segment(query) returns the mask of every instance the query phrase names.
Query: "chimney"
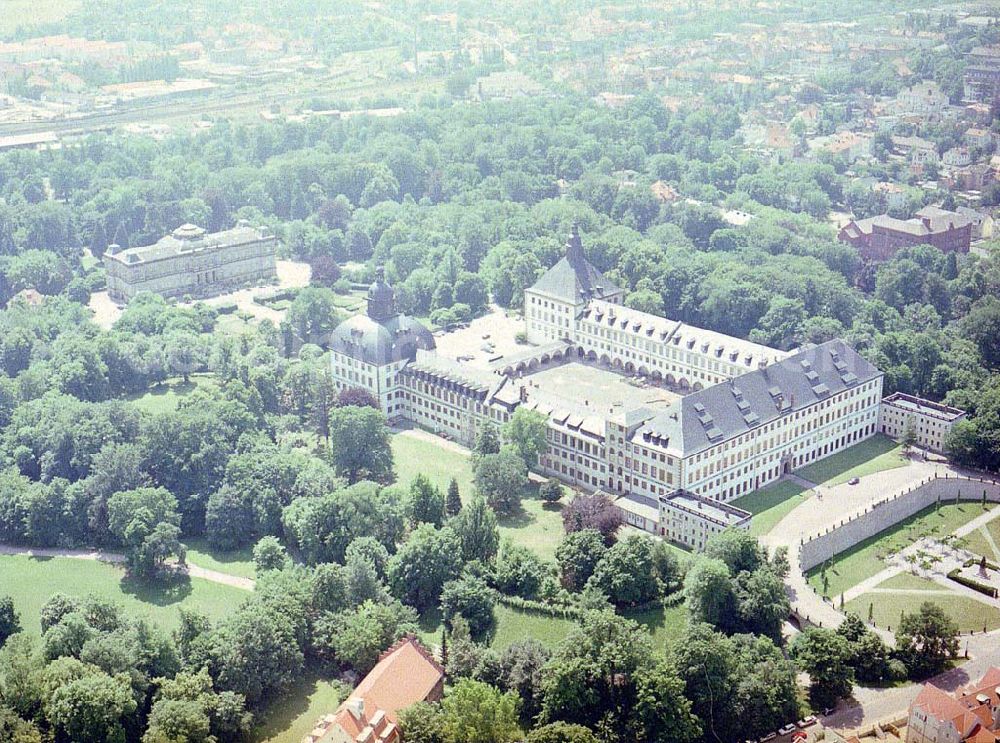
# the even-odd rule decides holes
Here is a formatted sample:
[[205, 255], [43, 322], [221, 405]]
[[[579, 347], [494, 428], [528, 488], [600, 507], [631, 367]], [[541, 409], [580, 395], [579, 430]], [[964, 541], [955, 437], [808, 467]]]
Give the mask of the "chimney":
[[520, 391], [519, 398], [521, 403], [526, 403], [528, 400], [528, 392], [526, 386], [521, 386]]
[[355, 719], [360, 721], [364, 716], [364, 700], [358, 697], [351, 696], [345, 703], [345, 706], [350, 713]]

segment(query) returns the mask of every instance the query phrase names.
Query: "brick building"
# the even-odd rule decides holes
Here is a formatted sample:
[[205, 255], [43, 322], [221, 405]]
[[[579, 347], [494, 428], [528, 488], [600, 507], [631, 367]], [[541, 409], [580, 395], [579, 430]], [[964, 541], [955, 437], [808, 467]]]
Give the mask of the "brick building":
[[883, 215], [861, 220], [853, 220], [843, 227], [838, 234], [839, 239], [858, 248], [863, 258], [870, 261], [879, 262], [890, 259], [901, 248], [924, 244], [932, 245], [944, 252], [969, 253], [972, 233], [972, 221], [968, 216], [928, 205], [917, 212], [913, 218], [905, 220]]

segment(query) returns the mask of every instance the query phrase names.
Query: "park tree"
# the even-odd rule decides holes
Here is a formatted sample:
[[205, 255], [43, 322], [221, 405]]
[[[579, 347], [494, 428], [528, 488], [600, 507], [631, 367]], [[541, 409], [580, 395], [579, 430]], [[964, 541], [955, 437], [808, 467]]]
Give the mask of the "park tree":
[[494, 607], [496, 603], [495, 593], [482, 578], [466, 575], [461, 578], [449, 581], [444, 584], [441, 596], [441, 614], [447, 624], [457, 615], [462, 616], [468, 623], [471, 633], [477, 637], [481, 637], [495, 625]]
[[733, 627], [737, 604], [730, 572], [726, 563], [719, 559], [701, 557], [694, 562], [688, 572], [684, 582], [685, 603], [693, 622], [704, 622], [723, 630]]
[[348, 406], [334, 409], [330, 415], [331, 449], [331, 460], [337, 471], [353, 483], [361, 479], [369, 479], [384, 483], [391, 479], [393, 468], [393, 456], [385, 416], [382, 412], [366, 407]]
[[650, 638], [635, 622], [606, 611], [589, 613], [555, 653], [543, 671], [541, 723], [564, 721], [587, 726], [613, 729], [629, 739], [681, 743], [697, 740], [700, 732], [698, 722], [691, 711], [691, 704], [683, 695], [683, 682], [672, 667], [653, 650]]
[[372, 393], [363, 387], [346, 387], [338, 392], [335, 403], [337, 407], [345, 407], [349, 406], [358, 407], [369, 407], [380, 411], [380, 406], [378, 401]]
[[728, 739], [733, 735], [757, 738], [774, 728], [774, 720], [794, 718], [798, 712], [797, 670], [770, 639], [748, 635], [726, 636], [702, 622], [688, 625], [675, 647], [674, 657], [680, 676], [684, 680], [686, 696], [692, 700], [693, 710], [703, 725], [703, 736], [705, 740]]
[[478, 457], [474, 464], [474, 480], [476, 489], [497, 513], [508, 515], [517, 511], [520, 507], [522, 495], [528, 481], [527, 468], [522, 458], [513, 447], [505, 446], [497, 454], [488, 454]]
[[497, 671], [497, 683], [502, 690], [516, 692], [521, 699], [521, 720], [527, 727], [535, 719], [541, 707], [543, 670], [551, 655], [550, 651], [537, 640], [529, 639], [512, 642], [501, 654], [496, 665]]
[[479, 429], [473, 449], [474, 454], [481, 457], [487, 455], [499, 453], [501, 446], [500, 437], [496, 427], [491, 423], [487, 422]]
[[456, 478], [452, 477], [448, 487], [445, 502], [445, 513], [448, 518], [458, 515], [462, 508], [462, 503], [458, 483]]
[[92, 672], [58, 687], [53, 693], [46, 706], [47, 717], [52, 726], [69, 740], [80, 743], [123, 743], [127, 740], [125, 725], [128, 719], [138, 709], [126, 675], [113, 677], [101, 672]]
[[661, 587], [655, 575], [652, 556], [653, 550], [653, 540], [643, 535], [630, 535], [611, 546], [598, 562], [587, 584], [601, 590], [615, 606], [632, 606], [650, 601], [660, 595]]
[[559, 481], [554, 478], [550, 478], [543, 483], [539, 489], [539, 495], [543, 502], [547, 504], [554, 504], [560, 501], [564, 494], [565, 490]]
[[322, 287], [306, 287], [299, 291], [288, 310], [288, 321], [304, 343], [317, 343], [335, 327], [340, 317], [336, 304], [336, 296], [332, 290]]
[[582, 725], [559, 721], [536, 727], [530, 731], [525, 739], [526, 743], [599, 743], [597, 736], [588, 728]]
[[389, 560], [388, 575], [391, 588], [395, 596], [409, 605], [423, 611], [438, 605], [444, 584], [458, 576], [461, 568], [461, 546], [455, 531], [448, 526], [437, 530], [432, 524], [421, 524], [411, 534], [409, 538]]
[[382, 487], [373, 482], [363, 481], [350, 486], [339, 488], [327, 494], [298, 497], [282, 511], [282, 524], [286, 543], [299, 550], [306, 561], [313, 563], [343, 560], [349, 545], [358, 537], [373, 537], [387, 549], [394, 549], [402, 535], [404, 525], [402, 497], [395, 487]]
[[854, 676], [851, 665], [852, 653], [850, 645], [844, 637], [829, 629], [817, 628], [809, 628], [795, 638], [790, 650], [792, 659], [810, 676], [809, 699], [815, 708], [834, 707], [839, 699], [849, 697], [853, 688]]
[[417, 614], [413, 609], [396, 601], [380, 602], [365, 601], [355, 608], [333, 614], [329, 613], [317, 620], [313, 640], [314, 649], [322, 657], [330, 659], [363, 675], [373, 668], [382, 652], [408, 633], [417, 632]]
[[139, 577], [148, 578], [154, 577], [162, 571], [168, 558], [173, 557], [183, 560], [186, 550], [179, 540], [180, 532], [180, 516], [177, 510], [177, 501], [169, 491], [162, 488], [144, 488], [116, 493], [108, 502], [108, 519], [110, 532], [125, 549], [126, 559], [130, 570]]
[[503, 693], [488, 684], [464, 678], [454, 686], [441, 703], [443, 715], [443, 736], [446, 743], [512, 743], [520, 738], [521, 734], [518, 724], [519, 699], [513, 692]]
[[550, 566], [534, 552], [522, 545], [504, 539], [497, 557], [493, 573], [494, 586], [502, 593], [532, 600], [537, 597], [550, 573]]
[[555, 555], [562, 585], [567, 589], [573, 591], [582, 590], [594, 572], [607, 550], [602, 535], [595, 529], [584, 529], [566, 534], [556, 549]]
[[399, 726], [405, 740], [409, 743], [445, 743], [444, 722], [444, 714], [439, 703], [419, 702], [400, 711], [399, 716]]
[[287, 551], [277, 538], [273, 536], [264, 536], [255, 545], [252, 552], [252, 557], [256, 573], [260, 574], [267, 571], [282, 570], [290, 564], [290, 558]]
[[741, 572], [751, 572], [756, 570], [762, 565], [766, 563], [766, 553], [755, 537], [745, 530], [737, 529], [727, 529], [710, 536], [705, 545], [704, 556], [710, 558], [718, 559], [724, 562], [733, 576]]
[[942, 671], [949, 660], [957, 656], [959, 648], [957, 625], [940, 606], [931, 602], [923, 602], [917, 611], [903, 615], [896, 634], [897, 642], [896, 654], [905, 664], [913, 678], [923, 678]]
[[475, 496], [464, 506], [453, 520], [449, 522], [460, 542], [462, 559], [465, 563], [476, 559], [485, 564], [490, 563], [496, 555], [500, 541], [497, 517], [493, 510], [482, 496]]
[[502, 432], [503, 439], [514, 447], [528, 469], [536, 466], [540, 455], [547, 449], [547, 417], [539, 412], [520, 405], [503, 427]]
[[286, 614], [261, 602], [250, 602], [225, 619], [211, 635], [211, 665], [213, 676], [221, 690], [242, 694], [250, 708], [260, 708], [269, 700], [281, 695], [299, 678], [303, 665], [303, 655], [297, 640], [293, 619]]
[[17, 633], [21, 630], [20, 620], [13, 603], [13, 599], [8, 595], [0, 596], [0, 647], [1, 649], [9, 637]]
[[611, 546], [614, 542], [619, 529], [623, 523], [621, 513], [610, 497], [602, 492], [592, 494], [577, 494], [566, 506], [562, 512], [564, 530], [569, 533], [586, 529], [593, 529], [598, 531], [602, 536], [607, 546]]
[[781, 642], [783, 624], [790, 612], [790, 605], [782, 578], [765, 565], [753, 571], [739, 573], [733, 583], [738, 608], [739, 630], [767, 636], [776, 642]]
[[257, 531], [257, 521], [253, 505], [250, 498], [236, 487], [224, 483], [220, 488], [211, 494], [207, 499], [205, 515], [205, 533], [210, 544], [219, 549], [228, 551], [237, 549], [248, 543]]
[[433, 485], [423, 473], [416, 475], [411, 483], [407, 505], [407, 513], [412, 524], [428, 523], [438, 527], [442, 525], [445, 515], [445, 498], [437, 487]]

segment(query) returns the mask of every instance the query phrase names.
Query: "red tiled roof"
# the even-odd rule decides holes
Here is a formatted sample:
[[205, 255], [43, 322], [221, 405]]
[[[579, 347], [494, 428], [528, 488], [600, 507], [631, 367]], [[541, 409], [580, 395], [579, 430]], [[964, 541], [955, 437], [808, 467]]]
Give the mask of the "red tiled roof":
[[992, 666], [980, 681], [958, 690], [954, 697], [929, 683], [925, 685], [911, 707], [921, 709], [931, 716], [942, 722], [951, 722], [959, 733], [960, 739], [966, 743], [997, 743], [997, 739], [992, 710], [1000, 701], [998, 690], [1000, 686], [1000, 669]]
[[326, 734], [335, 726], [341, 728], [349, 737], [362, 743], [378, 741], [388, 743], [398, 740], [397, 715], [399, 711], [430, 697], [443, 679], [444, 670], [414, 636], [408, 636], [383, 653], [375, 666], [337, 710], [335, 714], [321, 721], [313, 732], [304, 741], [327, 741]]

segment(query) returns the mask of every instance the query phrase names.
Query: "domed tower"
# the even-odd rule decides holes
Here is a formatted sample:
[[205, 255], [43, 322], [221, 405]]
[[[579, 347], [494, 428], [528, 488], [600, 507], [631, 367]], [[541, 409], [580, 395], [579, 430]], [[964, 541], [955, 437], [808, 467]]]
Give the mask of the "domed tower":
[[391, 418], [400, 414], [401, 402], [397, 401], [399, 389], [398, 376], [400, 371], [416, 358], [417, 350], [432, 350], [436, 347], [433, 335], [420, 322], [397, 311], [392, 287], [385, 280], [383, 268], [378, 267], [374, 281], [369, 287], [367, 295], [367, 310], [340, 323], [332, 333], [330, 342], [332, 373], [335, 386], [340, 390], [353, 387], [361, 387], [372, 393], [379, 401], [383, 411]]
[[383, 267], [379, 266], [376, 270], [374, 282], [369, 287], [367, 297], [367, 315], [377, 322], [384, 323], [396, 316], [394, 296], [394, 290], [385, 280]]

